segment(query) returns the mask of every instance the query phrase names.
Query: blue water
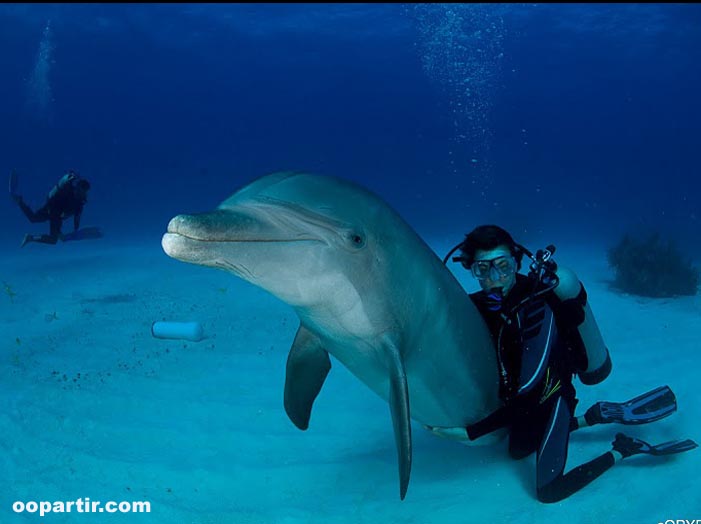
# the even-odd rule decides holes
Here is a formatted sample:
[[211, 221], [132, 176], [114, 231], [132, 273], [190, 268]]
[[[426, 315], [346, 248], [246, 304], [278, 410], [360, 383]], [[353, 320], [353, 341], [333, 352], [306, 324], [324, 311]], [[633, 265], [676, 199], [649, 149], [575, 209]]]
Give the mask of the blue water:
[[[3, 111], [0, 171], [19, 170], [25, 194], [39, 202], [64, 169], [74, 169], [94, 181], [91, 217], [116, 234], [160, 230], [172, 211], [209, 208], [249, 179], [277, 169], [301, 169], [347, 177], [370, 186], [407, 215], [437, 232], [453, 224], [466, 232], [476, 221], [497, 221], [521, 232], [528, 242], [527, 230], [605, 238], [636, 226], [658, 227], [686, 238], [699, 232], [699, 185], [696, 169], [701, 124], [700, 9], [695, 5], [400, 5], [80, 5], [6, 5], [0, 12], [3, 81], [0, 89]], [[31, 82], [47, 23], [50, 27], [45, 84], [36, 88], [50, 91], [45, 105], [31, 104]], [[19, 230], [23, 219], [4, 205], [1, 218], [9, 233]]]
[[[204, 279], [211, 289], [232, 285], [229, 277], [164, 258], [159, 241], [172, 215], [209, 210], [251, 179], [278, 170], [299, 170], [348, 178], [372, 189], [391, 205], [442, 255], [468, 231], [481, 223], [499, 223], [532, 250], [554, 241], [564, 259], [581, 264], [603, 309], [635, 319], [639, 308], [653, 319], [659, 303], [608, 296], [605, 251], [625, 233], [658, 231], [676, 242], [695, 265], [701, 263], [701, 182], [698, 163], [701, 139], [701, 6], [693, 4], [559, 5], [535, 4], [454, 4], [42, 5], [6, 4], [0, 7], [0, 178], [16, 169], [22, 195], [36, 207], [66, 169], [74, 169], [93, 183], [82, 224], [99, 226], [106, 237], [96, 242], [18, 248], [24, 233], [44, 233], [46, 224], [29, 225], [9, 198], [0, 204], [3, 279], [18, 293], [16, 302], [3, 301], [3, 348], [16, 348], [16, 328], [43, 348], [43, 337], [59, 337], [67, 351], [83, 339], [75, 323], [54, 332], [53, 309], [79, 299], [74, 319], [110, 319], [109, 298], [130, 302], [137, 293], [143, 319], [129, 333], [142, 333], [151, 320], [173, 311], [187, 315], [187, 297], [201, 284], [158, 283], [167, 270]], [[189, 474], [203, 479], [215, 445], [178, 467], [178, 480], [190, 489], [162, 522], [297, 522], [316, 514], [320, 521], [358, 522], [369, 519], [386, 498], [392, 501], [385, 518], [437, 522], [464, 511], [465, 489], [456, 500], [440, 498], [461, 488], [460, 471], [435, 469], [411, 488], [418, 502], [430, 497], [431, 514], [398, 509], [391, 434], [367, 435], [362, 422], [347, 414], [340, 423], [350, 426], [313, 436], [315, 448], [332, 439], [321, 479], [294, 460], [290, 467], [300, 475], [291, 488], [284, 467], [274, 460], [276, 438], [246, 449], [259, 460], [241, 460], [229, 449], [221, 452], [231, 471], [254, 471], [262, 459], [271, 469], [238, 494], [242, 500], [271, 486], [286, 491], [276, 503], [305, 500], [285, 516], [215, 502], [225, 494], [227, 467], [212, 468], [212, 498], [197, 492]], [[41, 426], [19, 421], [18, 405], [32, 406], [33, 380], [45, 385], [55, 357], [36, 352], [32, 358], [43, 371], [33, 374], [11, 357], [1, 364], [23, 394], [4, 396], [14, 406], [2, 425], [11, 437], [0, 436], [0, 466], [11, 467], [21, 496], [32, 494], [31, 450], [16, 461], [19, 437]], [[276, 388], [296, 321], [290, 311], [243, 286], [260, 309], [253, 324], [240, 332], [257, 337], [266, 329], [265, 311], [290, 317], [277, 338]], [[693, 298], [660, 305], [672, 323], [684, 315], [673, 346], [697, 349], [699, 302]], [[342, 481], [344, 463], [369, 459], [362, 491], [358, 477], [350, 482], [358, 492], [331, 500], [329, 491], [308, 499], [318, 483]], [[135, 365], [122, 341], [97, 336], [105, 325], [92, 321], [88, 338], [96, 344], [94, 370], [120, 369], [110, 350], [119, 347], [121, 359]], [[144, 448], [132, 441], [120, 448], [107, 433], [81, 450], [122, 464], [141, 460]], [[460, 460], [463, 450], [417, 436], [424, 466]], [[478, 489], [497, 489], [500, 475], [517, 477], [520, 504], [533, 504], [528, 467], [505, 466]], [[292, 433], [281, 408], [268, 421], [302, 454], [309, 453], [308, 435]], [[381, 411], [386, 408], [349, 376], [340, 382], [361, 397], [348, 402], [352, 413], [362, 419], [365, 401]], [[153, 392], [154, 411], [193, 393], [187, 383]], [[668, 371], [693, 403], [693, 381], [686, 360]], [[182, 428], [175, 408], [151, 422], [169, 439]], [[255, 412], [257, 402], [278, 405], [277, 390], [259, 399], [248, 392], [241, 416]], [[623, 346], [635, 336], [616, 332], [617, 320], [599, 320], [605, 335]], [[93, 400], [119, 407], [116, 385], [102, 393], [96, 381]], [[591, 487], [603, 501], [628, 475]], [[132, 482], [166, 487], [168, 476], [151, 479], [145, 466]], [[127, 472], [104, 469], [105, 486], [126, 484]], [[133, 276], [141, 253], [162, 272]], [[385, 411], [369, 422], [369, 429], [390, 431]], [[474, 515], [487, 519], [498, 496], [490, 495]], [[171, 361], [155, 371], [166, 383], [179, 367]], [[419, 489], [447, 479], [456, 485], [430, 494]], [[57, 437], [48, 452], [65, 447], [62, 458], [70, 462], [70, 444]], [[666, 339], [656, 331], [646, 347], [653, 353]], [[206, 389], [204, 363], [191, 383]], [[2, 507], [0, 522], [25, 522], [12, 514]], [[218, 434], [226, 424], [213, 429], [221, 449], [233, 441]], [[148, 373], [138, 377], [139, 391], [149, 391]], [[650, 519], [701, 517], [667, 512]], [[700, 508], [692, 499], [668, 509]], [[88, 487], [96, 478], [88, 475], [74, 481]], [[124, 268], [113, 257], [127, 249]], [[212, 392], [216, 402], [226, 403], [227, 396]], [[228, 361], [207, 357], [207, 366]], [[367, 488], [382, 482], [382, 494]], [[206, 441], [207, 430], [191, 435]], [[52, 498], [71, 497], [57, 489]]]

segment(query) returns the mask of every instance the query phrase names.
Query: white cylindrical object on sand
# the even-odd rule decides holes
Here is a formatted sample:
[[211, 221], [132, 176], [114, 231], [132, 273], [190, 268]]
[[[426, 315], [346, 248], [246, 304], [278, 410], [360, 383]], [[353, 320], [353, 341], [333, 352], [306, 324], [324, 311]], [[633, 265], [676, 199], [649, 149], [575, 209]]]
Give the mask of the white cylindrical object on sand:
[[193, 322], [156, 321], [152, 325], [152, 335], [157, 338], [166, 339], [183, 339], [197, 342], [204, 338], [203, 328], [199, 322]]

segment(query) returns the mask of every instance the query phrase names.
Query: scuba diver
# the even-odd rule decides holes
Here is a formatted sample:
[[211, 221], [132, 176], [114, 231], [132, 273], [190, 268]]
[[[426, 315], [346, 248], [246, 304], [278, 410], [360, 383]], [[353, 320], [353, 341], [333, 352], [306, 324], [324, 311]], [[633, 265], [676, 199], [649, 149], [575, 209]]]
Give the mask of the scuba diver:
[[[668, 386], [662, 386], [624, 403], [600, 401], [591, 406], [582, 416], [574, 416], [577, 401], [573, 379], [576, 374], [584, 385], [599, 384], [610, 374], [612, 367], [610, 356], [601, 336], [588, 303], [584, 286], [571, 270], [558, 266], [552, 258], [555, 248], [550, 246], [535, 255], [514, 241], [510, 234], [499, 226], [485, 225], [476, 228], [446, 255], [444, 262], [457, 250], [462, 252], [452, 260], [462, 264], [478, 280], [482, 290], [469, 295], [486, 322], [495, 344], [499, 376], [499, 395], [503, 405], [484, 419], [467, 427], [452, 428], [426, 427], [439, 436], [461, 441], [470, 441], [501, 428], [509, 427], [509, 452], [512, 458], [521, 459], [536, 451], [537, 500], [547, 503], [560, 501], [581, 489], [622, 459], [638, 454], [666, 455], [694, 449], [698, 445], [692, 440], [677, 440], [654, 446], [636, 438], [618, 432], [610, 450], [564, 474], [570, 433], [580, 428], [607, 423], [634, 425], [652, 422], [671, 415], [677, 408], [675, 395]], [[532, 260], [528, 276], [518, 273], [525, 254]]]
[[[65, 173], [49, 193], [43, 206], [34, 212], [17, 192], [17, 174], [13, 171], [10, 177], [9, 186], [10, 196], [17, 204], [31, 223], [50, 221], [50, 233], [38, 236], [27, 234], [23, 237], [21, 248], [30, 242], [36, 242], [50, 244], [56, 244], [59, 239], [66, 241], [91, 237], [101, 236], [96, 228], [90, 228], [90, 231], [79, 231], [80, 221], [84, 206], [87, 201], [87, 194], [90, 187], [90, 183], [72, 170]], [[72, 216], [74, 229], [72, 234], [61, 234], [63, 220]]]

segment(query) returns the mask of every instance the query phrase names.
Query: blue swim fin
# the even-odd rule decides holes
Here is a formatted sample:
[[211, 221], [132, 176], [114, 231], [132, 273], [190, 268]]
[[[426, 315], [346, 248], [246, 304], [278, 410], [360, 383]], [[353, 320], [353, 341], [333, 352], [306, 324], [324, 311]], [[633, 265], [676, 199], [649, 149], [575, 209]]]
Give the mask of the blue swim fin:
[[618, 423], [628, 425], [637, 425], [656, 421], [671, 415], [677, 408], [676, 397], [670, 388], [665, 385], [647, 392], [624, 403], [618, 403], [603, 401], [598, 402], [588, 409], [584, 416], [588, 425], [607, 423]]
[[674, 454], [694, 449], [699, 445], [691, 439], [680, 439], [663, 443], [656, 445], [651, 445], [646, 442], [636, 438], [627, 436], [622, 433], [617, 433], [615, 439], [612, 443], [614, 450], [620, 453], [624, 458], [637, 454], [647, 454], [656, 456], [660, 456]]
[[88, 227], [84, 227], [74, 232], [63, 235], [62, 240], [65, 241], [75, 241], [89, 239], [95, 239], [102, 238], [103, 235], [99, 227], [90, 226]]

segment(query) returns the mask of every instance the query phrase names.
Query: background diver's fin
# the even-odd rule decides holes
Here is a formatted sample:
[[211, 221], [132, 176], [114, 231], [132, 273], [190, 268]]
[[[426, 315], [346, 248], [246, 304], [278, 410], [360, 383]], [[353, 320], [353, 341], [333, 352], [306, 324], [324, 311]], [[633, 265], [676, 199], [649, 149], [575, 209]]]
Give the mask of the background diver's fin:
[[603, 401], [598, 402], [588, 409], [584, 416], [588, 425], [614, 422], [629, 425], [635, 425], [653, 422], [671, 415], [677, 408], [676, 397], [670, 388], [665, 385], [652, 390], [623, 403], [618, 403]]
[[284, 407], [289, 418], [298, 428], [304, 430], [308, 428], [313, 403], [320, 390], [331, 367], [331, 363], [327, 352], [321, 346], [320, 340], [303, 326], [300, 326], [288, 356], [284, 392]]
[[103, 235], [99, 227], [91, 226], [80, 228], [80, 229], [71, 233], [64, 234], [62, 237], [62, 241], [74, 241], [90, 239], [95, 239], [102, 238]]
[[9, 191], [10, 195], [14, 195], [17, 194], [18, 184], [18, 178], [16, 173], [13, 169], [9, 177]]

